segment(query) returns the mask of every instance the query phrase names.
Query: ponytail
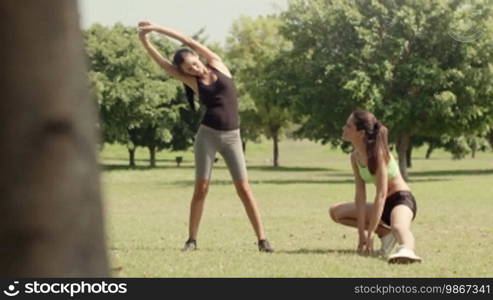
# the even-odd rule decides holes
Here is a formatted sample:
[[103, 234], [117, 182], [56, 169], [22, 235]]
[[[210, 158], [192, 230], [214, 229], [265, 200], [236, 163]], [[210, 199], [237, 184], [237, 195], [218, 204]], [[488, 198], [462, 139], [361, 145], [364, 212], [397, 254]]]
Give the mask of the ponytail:
[[388, 147], [388, 131], [386, 127], [378, 121], [374, 125], [372, 130], [368, 133], [367, 131], [367, 137], [366, 141], [368, 161], [368, 166], [370, 173], [374, 175], [376, 171], [381, 159], [384, 159], [386, 164], [390, 158]]
[[190, 87], [185, 84], [184, 85], [184, 86], [186, 98], [189, 104], [192, 111], [195, 112], [196, 110], [194, 100], [194, 92]]

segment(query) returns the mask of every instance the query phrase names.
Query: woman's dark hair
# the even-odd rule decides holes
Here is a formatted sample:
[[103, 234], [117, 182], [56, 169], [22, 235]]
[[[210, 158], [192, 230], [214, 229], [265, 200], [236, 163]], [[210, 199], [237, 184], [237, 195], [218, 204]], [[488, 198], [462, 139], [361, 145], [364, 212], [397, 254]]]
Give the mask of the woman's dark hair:
[[388, 130], [373, 114], [367, 111], [358, 109], [352, 112], [352, 114], [355, 125], [358, 131], [363, 130], [365, 131], [365, 141], [367, 150], [368, 166], [370, 173], [374, 175], [381, 158], [385, 159], [385, 162], [388, 163], [390, 156], [388, 146]]
[[[184, 61], [186, 56], [189, 55], [195, 55], [195, 53], [191, 50], [186, 48], [182, 48], [175, 52], [172, 63], [176, 67], [181, 71], [181, 66]], [[194, 92], [190, 87], [185, 84], [184, 83], [185, 92], [187, 100], [190, 106], [192, 111], [195, 111], [194, 98]]]

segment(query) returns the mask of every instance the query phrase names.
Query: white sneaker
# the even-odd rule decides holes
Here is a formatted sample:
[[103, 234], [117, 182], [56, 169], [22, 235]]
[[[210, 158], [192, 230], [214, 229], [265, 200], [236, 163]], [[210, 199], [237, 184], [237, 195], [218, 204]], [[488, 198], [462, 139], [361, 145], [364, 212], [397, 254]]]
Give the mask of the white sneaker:
[[381, 246], [380, 250], [375, 251], [375, 255], [387, 257], [389, 255], [394, 248], [397, 242], [392, 232], [391, 232], [386, 235], [380, 238]]
[[406, 248], [403, 246], [399, 246], [394, 254], [390, 255], [388, 259], [388, 263], [393, 264], [407, 264], [411, 263], [420, 262], [422, 261], [422, 258], [421, 258], [415, 254], [413, 250]]

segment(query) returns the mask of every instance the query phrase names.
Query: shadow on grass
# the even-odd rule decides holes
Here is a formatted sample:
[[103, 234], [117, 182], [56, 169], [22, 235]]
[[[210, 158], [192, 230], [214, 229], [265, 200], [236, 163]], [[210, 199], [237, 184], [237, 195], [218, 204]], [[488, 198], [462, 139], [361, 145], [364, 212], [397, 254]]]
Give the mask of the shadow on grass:
[[310, 249], [303, 248], [296, 250], [280, 251], [276, 251], [277, 253], [288, 254], [323, 254], [321, 255], [330, 254], [341, 254], [354, 255], [358, 255], [357, 251], [353, 249]]
[[125, 170], [138, 171], [159, 170], [171, 170], [190, 169], [194, 170], [194, 166], [187, 165], [183, 165], [179, 167], [175, 166], [165, 166], [159, 165], [154, 167], [148, 166], [138, 166], [120, 165], [106, 164], [102, 164], [101, 166], [104, 171], [120, 171]]
[[[291, 179], [283, 180], [272, 179], [266, 180], [251, 180], [250, 183], [255, 184], [342, 184], [353, 183], [353, 174], [346, 172], [342, 172], [336, 169], [313, 167], [283, 167], [261, 166], [248, 166], [246, 170], [252, 170], [270, 172], [325, 172], [332, 177], [339, 177], [342, 179], [329, 179], [307, 180], [299, 179], [289, 180]], [[462, 176], [482, 176], [493, 175], [493, 169], [473, 170], [475, 169], [467, 169], [465, 170], [438, 170], [409, 172], [410, 182], [425, 182], [448, 181], [452, 180], [439, 177]], [[130, 166], [126, 164], [101, 164], [103, 171], [120, 171], [124, 170], [135, 171], [162, 170], [195, 170], [195, 165], [185, 164], [179, 167], [171, 160], [160, 160], [170, 162], [168, 165], [158, 165], [154, 167], [144, 165]], [[167, 184], [190, 185], [194, 185], [193, 181], [176, 181]], [[212, 178], [212, 184], [223, 185], [232, 183], [229, 181], [214, 181]], [[217, 170], [228, 168], [224, 165], [217, 165], [213, 168]]]
[[[185, 255], [192, 255], [193, 253], [214, 252], [219, 252], [223, 250], [216, 248], [203, 247], [199, 247], [195, 250], [183, 251], [181, 247], [179, 244], [171, 247], [151, 246], [124, 246], [126, 247], [121, 246], [117, 247], [118, 246], [109, 247], [108, 250], [111, 251], [139, 251], [164, 252], [171, 252], [182, 253]], [[180, 246], [180, 247], [174, 247], [176, 246]]]
[[[274, 184], [280, 185], [299, 184], [324, 184], [322, 185], [331, 184], [352, 184], [355, 182], [351, 179], [343, 180], [345, 179], [337, 180], [310, 180], [296, 179], [276, 180], [272, 180], [269, 179], [265, 180], [249, 180], [250, 185]], [[180, 181], [166, 182], [163, 184], [169, 185], [190, 186], [194, 186], [195, 182], [192, 180], [184, 180]], [[233, 185], [233, 181], [229, 180], [216, 180], [212, 179], [210, 183], [211, 186], [220, 185]]]
[[409, 183], [413, 183], [430, 182], [439, 182], [452, 181], [452, 179], [442, 178], [415, 178], [411, 177], [410, 179], [405, 182]]
[[296, 250], [280, 251], [276, 251], [276, 253], [283, 254], [317, 254], [321, 255], [340, 254], [350, 256], [360, 256], [372, 259], [382, 260], [383, 258], [379, 256], [371, 255], [373, 256], [363, 256], [358, 253], [357, 250], [353, 249], [310, 249], [303, 248]]
[[335, 169], [319, 167], [285, 167], [281, 166], [277, 167], [271, 166], [257, 166], [254, 165], [246, 167], [250, 170], [268, 171], [277, 172], [325, 172], [340, 171], [336, 169]]
[[[250, 185], [274, 184], [279, 185], [302, 184], [319, 184], [323, 185], [340, 184], [355, 184], [353, 179], [293, 179], [269, 179], [265, 180], [249, 180]], [[173, 181], [163, 183], [166, 185], [191, 186], [195, 186], [195, 182], [192, 180], [182, 180], [180, 181]], [[430, 178], [428, 179], [413, 179], [408, 182], [414, 183], [423, 182], [430, 182], [451, 181], [451, 179]], [[233, 180], [217, 180], [211, 179], [210, 185], [213, 186], [229, 185], [233, 185]]]
[[[109, 160], [121, 162], [127, 164], [129, 163], [129, 159], [122, 158], [108, 157], [101, 156], [100, 159], [103, 160]], [[157, 159], [156, 157], [155, 161], [158, 162], [175, 163], [175, 159]], [[149, 159], [137, 159], [137, 158], [133, 160], [136, 162], [140, 162], [149, 163]]]
[[[177, 164], [172, 160], [156, 160], [157, 166], [155, 167], [151, 167], [147, 165], [139, 165], [132, 167], [127, 164], [102, 164], [102, 166], [105, 171], [124, 170], [141, 170], [164, 169], [194, 169], [194, 165], [186, 164], [179, 167], [175, 165]], [[247, 170], [253, 170], [271, 172], [334, 172], [339, 170], [327, 168], [309, 167], [283, 167], [261, 166], [254, 166], [247, 166]], [[225, 169], [228, 168], [224, 165], [215, 165], [213, 169]], [[159, 162], [166, 162], [169, 164], [163, 165], [159, 165]], [[342, 173], [341, 176], [349, 176], [349, 173]]]
[[489, 175], [493, 175], [493, 169], [473, 170], [475, 169], [467, 169], [465, 170], [443, 170], [423, 171], [419, 171], [415, 172], [411, 171], [409, 173], [410, 177], [417, 176], [427, 177], [427, 176], [431, 177], [436, 176], [454, 176], [471, 175], [476, 176]]

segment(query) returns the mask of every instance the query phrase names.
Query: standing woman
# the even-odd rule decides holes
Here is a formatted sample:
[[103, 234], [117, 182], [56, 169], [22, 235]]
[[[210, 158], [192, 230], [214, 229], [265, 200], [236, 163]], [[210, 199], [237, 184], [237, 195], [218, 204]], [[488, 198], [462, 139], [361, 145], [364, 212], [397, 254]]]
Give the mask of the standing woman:
[[[208, 190], [210, 177], [216, 152], [221, 153], [227, 165], [233, 179], [236, 190], [245, 208], [247, 214], [257, 236], [259, 251], [270, 252], [274, 251], [265, 237], [260, 213], [248, 182], [246, 167], [240, 136], [238, 107], [236, 89], [230, 72], [220, 57], [205, 46], [194, 40], [172, 29], [159, 26], [147, 21], [143, 21], [139, 24], [139, 37], [145, 48], [150, 55], [168, 74], [184, 83], [190, 105], [194, 109], [193, 94], [198, 95], [201, 103], [206, 106], [206, 111], [197, 133], [194, 146], [195, 160], [195, 188], [191, 203], [189, 225], [189, 237], [182, 250], [194, 250], [197, 246], [196, 240], [204, 203]], [[193, 49], [180, 49], [175, 54], [172, 63], [163, 57], [150, 42], [147, 34], [152, 31], [160, 33], [177, 40]], [[203, 64], [198, 55], [206, 60], [208, 64]]]
[[[417, 205], [409, 187], [402, 177], [397, 164], [388, 149], [388, 135], [387, 128], [377, 120], [373, 114], [362, 110], [356, 110], [349, 117], [343, 129], [343, 139], [352, 143], [354, 150], [351, 155], [351, 162], [356, 184], [356, 194], [354, 202], [339, 203], [330, 207], [330, 216], [337, 223], [358, 228], [359, 237], [358, 252], [365, 254], [373, 254], [373, 241], [375, 233], [381, 238], [381, 248], [376, 254], [388, 256], [388, 263], [408, 263], [421, 262], [421, 258], [414, 253], [414, 237], [410, 230], [411, 223], [416, 214]], [[365, 183], [372, 183], [376, 185], [376, 194], [374, 203], [366, 203], [366, 192]], [[399, 245], [396, 252], [389, 256], [397, 241]]]

